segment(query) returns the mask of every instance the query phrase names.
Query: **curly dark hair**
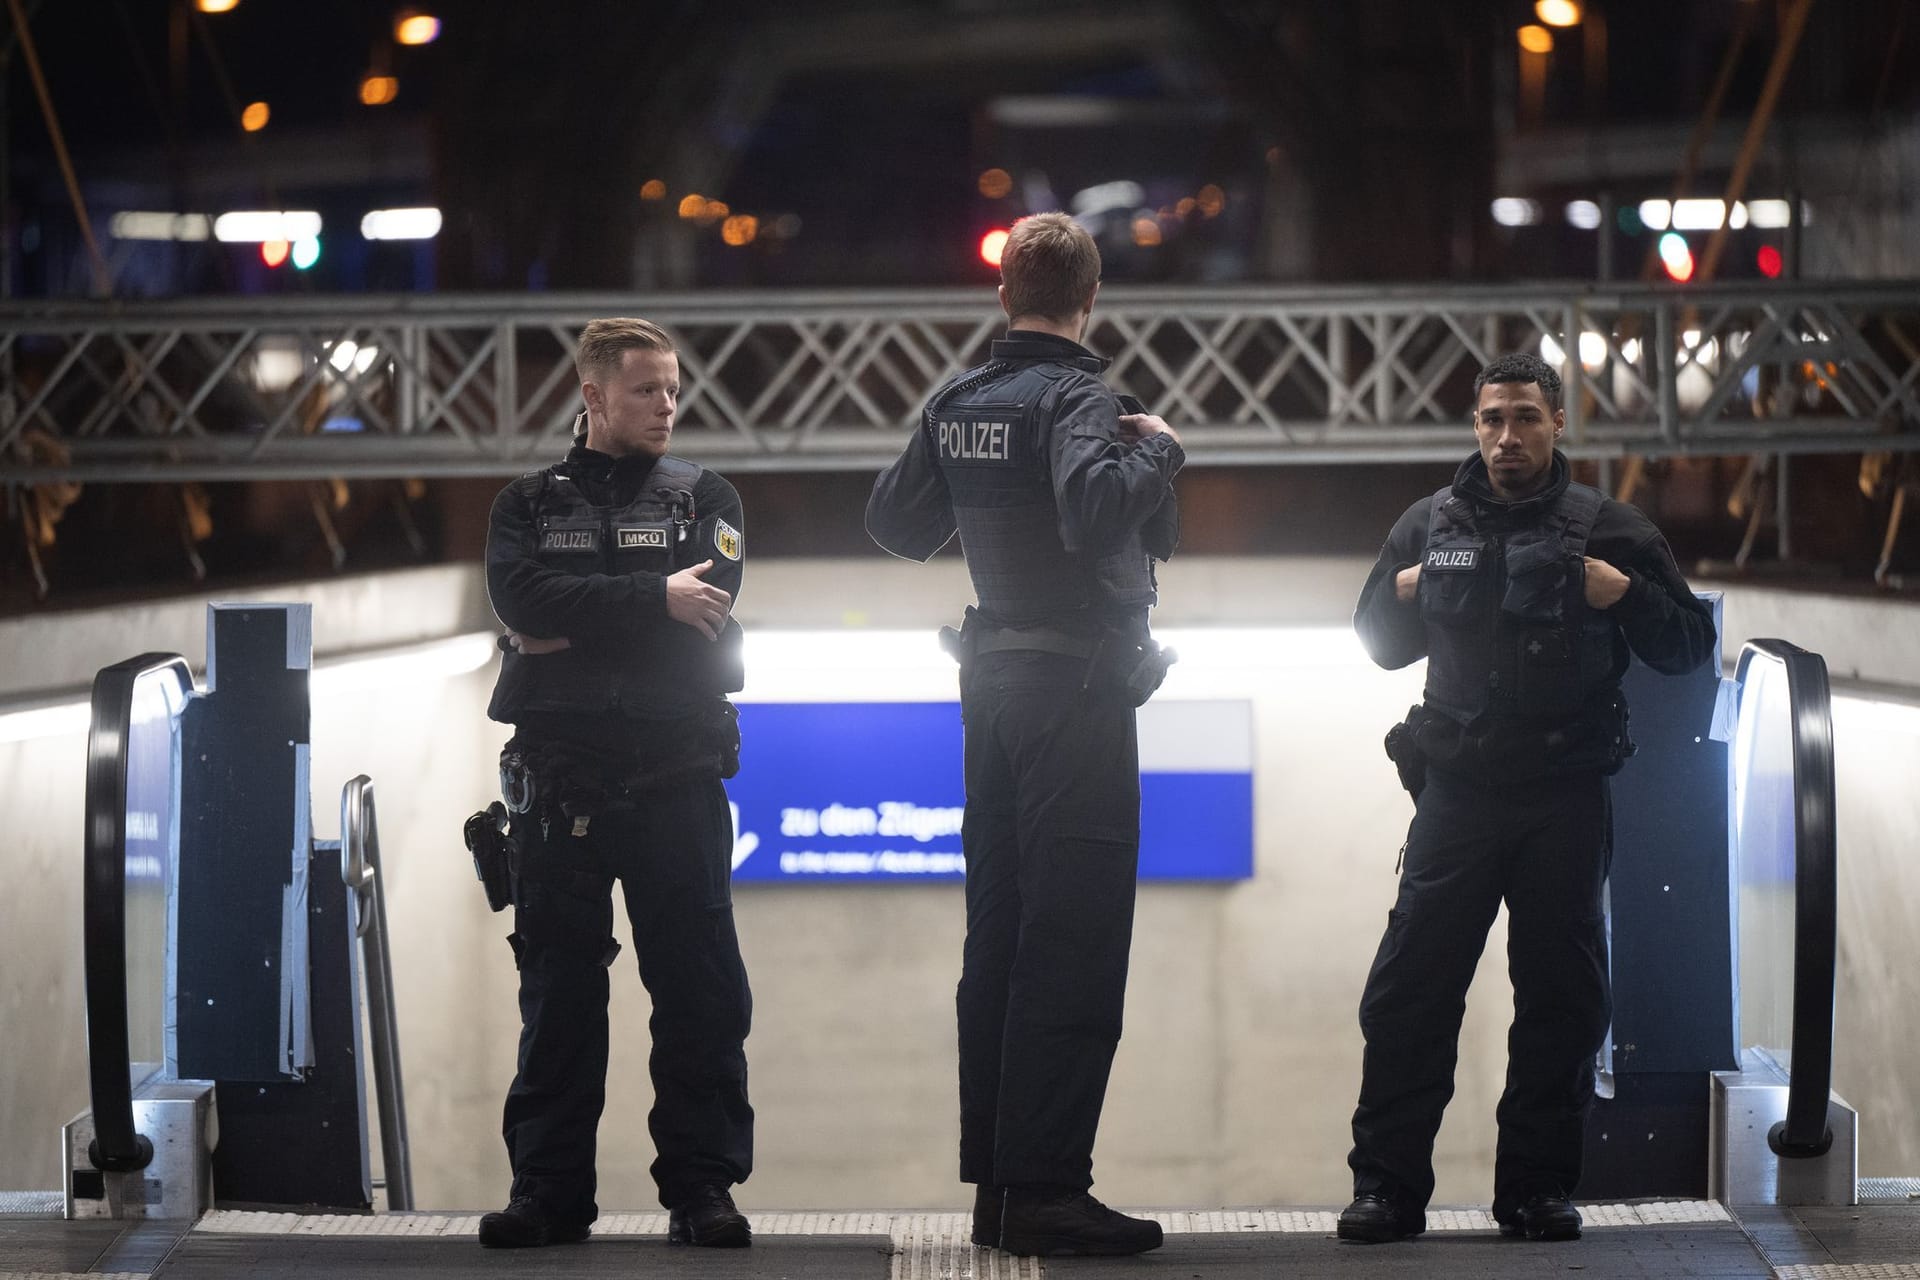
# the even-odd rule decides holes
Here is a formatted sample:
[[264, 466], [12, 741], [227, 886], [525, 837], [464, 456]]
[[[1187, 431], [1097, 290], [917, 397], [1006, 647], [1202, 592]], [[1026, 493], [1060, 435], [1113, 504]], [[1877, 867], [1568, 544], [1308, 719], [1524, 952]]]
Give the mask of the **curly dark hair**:
[[1472, 385], [1476, 407], [1482, 390], [1489, 383], [1537, 383], [1551, 412], [1561, 410], [1563, 391], [1561, 378], [1552, 366], [1538, 356], [1527, 352], [1514, 352], [1497, 356], [1480, 371]]

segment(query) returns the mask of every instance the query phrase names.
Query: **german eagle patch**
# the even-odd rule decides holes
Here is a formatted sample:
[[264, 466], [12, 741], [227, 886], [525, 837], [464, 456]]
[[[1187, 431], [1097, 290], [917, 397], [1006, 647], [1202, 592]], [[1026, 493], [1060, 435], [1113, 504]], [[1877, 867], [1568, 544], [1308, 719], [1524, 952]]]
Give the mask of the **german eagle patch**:
[[736, 561], [741, 560], [742, 550], [742, 534], [723, 520], [715, 518], [713, 535], [715, 548], [718, 553], [728, 559]]

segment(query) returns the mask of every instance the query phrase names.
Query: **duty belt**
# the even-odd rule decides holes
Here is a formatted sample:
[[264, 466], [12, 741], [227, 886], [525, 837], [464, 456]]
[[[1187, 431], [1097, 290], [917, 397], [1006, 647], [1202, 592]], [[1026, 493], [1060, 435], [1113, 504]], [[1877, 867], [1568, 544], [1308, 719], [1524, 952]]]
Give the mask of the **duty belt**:
[[1100, 651], [1101, 643], [1098, 639], [1046, 628], [1016, 629], [983, 628], [974, 636], [968, 637], [967, 644], [974, 655], [1005, 651], [1037, 651], [1078, 658], [1090, 658]]

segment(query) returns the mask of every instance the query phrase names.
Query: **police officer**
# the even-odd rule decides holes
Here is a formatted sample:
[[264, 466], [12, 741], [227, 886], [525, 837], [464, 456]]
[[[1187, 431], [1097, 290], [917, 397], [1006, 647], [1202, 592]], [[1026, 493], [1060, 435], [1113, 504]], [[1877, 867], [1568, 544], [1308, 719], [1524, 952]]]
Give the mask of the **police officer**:
[[1612, 1015], [1601, 897], [1611, 855], [1608, 778], [1632, 750], [1619, 680], [1633, 653], [1661, 673], [1682, 674], [1710, 658], [1716, 643], [1710, 613], [1688, 590], [1660, 533], [1642, 512], [1569, 480], [1569, 462], [1554, 446], [1564, 427], [1560, 377], [1540, 358], [1519, 353], [1494, 359], [1475, 380], [1477, 453], [1460, 465], [1451, 486], [1412, 505], [1395, 525], [1359, 597], [1354, 625], [1375, 662], [1390, 669], [1428, 658], [1424, 699], [1388, 742], [1416, 801], [1397, 898], [1365, 987], [1359, 1015], [1366, 1045], [1359, 1101], [1352, 1121], [1355, 1198], [1338, 1219], [1338, 1236], [1366, 1243], [1401, 1239], [1421, 1233], [1433, 1188], [1432, 1145], [1450, 1094], [1465, 995], [1500, 902], [1508, 904], [1514, 1010], [1506, 1088], [1499, 1105], [1493, 1214], [1505, 1232], [1543, 1241], [1577, 1238], [1582, 1219], [1570, 1199], [1581, 1173], [1584, 1117], [1593, 1092], [1594, 1062]]
[[735, 932], [730, 893], [732, 820], [722, 780], [737, 768], [738, 736], [726, 693], [741, 688], [740, 630], [729, 614], [743, 574], [743, 521], [736, 491], [717, 474], [668, 454], [680, 386], [674, 344], [660, 328], [642, 319], [592, 321], [580, 335], [576, 363], [586, 405], [584, 433], [560, 464], [518, 479], [499, 494], [490, 517], [486, 570], [491, 605], [509, 634], [489, 717], [515, 726], [501, 763], [516, 855], [512, 900], [522, 1026], [516, 1075], [505, 1103], [503, 1131], [514, 1175], [509, 1206], [481, 1219], [479, 1241], [489, 1247], [524, 1247], [583, 1240], [595, 1216], [595, 1134], [605, 1097], [613, 884], [621, 883], [642, 980], [652, 998], [653, 1174], [676, 1244], [747, 1246], [751, 1229], [728, 1192], [751, 1172], [752, 1122], [744, 1048], [751, 998]]
[[1022, 1254], [1143, 1252], [1162, 1243], [1159, 1225], [1113, 1212], [1090, 1195], [1091, 1152], [1121, 1020], [1134, 900], [1140, 798], [1134, 710], [1158, 682], [1165, 658], [1147, 635], [1147, 608], [1157, 600], [1151, 559], [1171, 556], [1178, 533], [1172, 481], [1185, 459], [1176, 434], [1158, 416], [1125, 413], [1099, 375], [1107, 362], [1080, 345], [1098, 289], [1099, 252], [1087, 232], [1062, 213], [1020, 219], [1005, 244], [999, 298], [1011, 324], [985, 363], [938, 389], [905, 452], [876, 482], [867, 510], [868, 531], [888, 552], [923, 562], [958, 532], [978, 601], [959, 636], [965, 779], [966, 938], [958, 996], [962, 1180], [976, 1184], [972, 1240]]

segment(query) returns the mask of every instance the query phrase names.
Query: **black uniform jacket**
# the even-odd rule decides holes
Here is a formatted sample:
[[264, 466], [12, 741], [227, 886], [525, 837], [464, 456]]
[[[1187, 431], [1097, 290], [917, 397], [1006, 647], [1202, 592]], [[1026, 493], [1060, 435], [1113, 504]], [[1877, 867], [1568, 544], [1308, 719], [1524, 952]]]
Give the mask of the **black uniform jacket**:
[[[1692, 594], [1659, 530], [1640, 509], [1608, 498], [1603, 501], [1588, 539], [1586, 555], [1607, 562], [1630, 577], [1628, 592], [1606, 612], [1617, 625], [1615, 678], [1627, 668], [1626, 647], [1656, 671], [1675, 675], [1694, 669], [1716, 652], [1717, 639], [1709, 607]], [[1424, 561], [1433, 498], [1430, 494], [1411, 505], [1395, 524], [1366, 581], [1355, 612], [1355, 628], [1372, 659], [1383, 668], [1398, 669], [1428, 656], [1428, 636], [1417, 599], [1403, 602], [1396, 597], [1395, 578], [1399, 571]], [[1452, 493], [1470, 502], [1493, 522], [1527, 519], [1531, 508], [1550, 502], [1570, 478], [1567, 458], [1555, 451], [1552, 480], [1541, 493], [1511, 503], [1494, 496], [1483, 460], [1477, 452], [1458, 467]], [[1489, 726], [1485, 731], [1500, 734], [1502, 726]]]
[[[1034, 451], [1047, 473], [1057, 511], [1059, 547], [1089, 562], [1135, 543], [1155, 559], [1169, 559], [1177, 539], [1177, 511], [1172, 482], [1186, 459], [1180, 444], [1164, 433], [1130, 445], [1120, 441], [1118, 399], [1098, 375], [1106, 361], [1074, 341], [1038, 331], [1013, 329], [992, 345], [991, 360], [1014, 363], [1007, 380], [1016, 395], [1035, 394], [1051, 397], [1031, 419], [1041, 434]], [[919, 429], [900, 456], [876, 481], [866, 512], [867, 531], [883, 549], [903, 558], [924, 562], [949, 541], [958, 530], [952, 502], [931, 439]], [[1057, 620], [1040, 617], [995, 618], [1012, 626]], [[1032, 377], [1019, 370], [1051, 366], [1048, 376]]]
[[[653, 467], [652, 458], [637, 454], [615, 458], [577, 443], [537, 497], [518, 481], [501, 491], [493, 504], [487, 541], [486, 580], [492, 609], [505, 627], [530, 637], [567, 637], [576, 652], [570, 664], [580, 673], [559, 692], [546, 680], [537, 707], [490, 709], [491, 714], [537, 736], [651, 755], [671, 734], [662, 723], [698, 719], [723, 689], [717, 676], [716, 641], [670, 617], [666, 608], [665, 572], [570, 572], [543, 562], [537, 551], [541, 510], [562, 503], [615, 510], [634, 501]], [[691, 519], [721, 518], [737, 532], [745, 529], [739, 497], [730, 482], [704, 468], [693, 489]], [[738, 556], [693, 554], [715, 562], [703, 580], [738, 598], [744, 571], [744, 552]], [[509, 655], [507, 664], [549, 662], [562, 655]]]

